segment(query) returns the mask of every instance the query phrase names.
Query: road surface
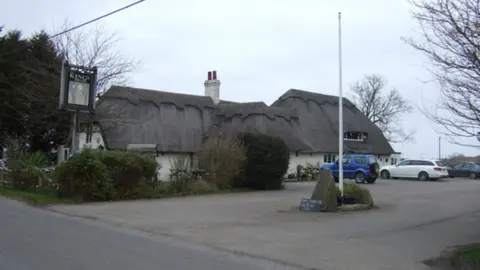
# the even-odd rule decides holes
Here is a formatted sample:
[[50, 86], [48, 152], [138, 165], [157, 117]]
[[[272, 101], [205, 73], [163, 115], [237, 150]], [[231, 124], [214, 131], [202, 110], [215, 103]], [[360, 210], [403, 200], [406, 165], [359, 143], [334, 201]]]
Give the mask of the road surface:
[[301, 199], [310, 196], [314, 186], [311, 182], [289, 183], [284, 191], [227, 194], [158, 200], [130, 201], [110, 203], [53, 206], [52, 210], [66, 214], [98, 219], [108, 224], [131, 228], [187, 242], [234, 253], [247, 254], [252, 257], [278, 261], [309, 269], [342, 270], [421, 270], [428, 269], [422, 261], [437, 255], [447, 246], [480, 241], [480, 181], [467, 180], [454, 178], [438, 182], [428, 182], [380, 179], [373, 185], [363, 185], [371, 190], [374, 200], [380, 208], [372, 211], [351, 213], [303, 213], [295, 210]]
[[116, 227], [91, 220], [65, 216], [46, 210], [29, 206], [19, 202], [0, 197], [0, 270], [90, 270], [94, 269], [111, 270], [140, 270], [155, 269], [182, 270], [186, 269], [207, 270], [217, 269], [242, 270], [273, 269], [296, 269], [273, 262], [265, 261], [233, 254], [227, 254], [216, 251], [175, 242], [174, 240], [151, 235], [126, 228]]

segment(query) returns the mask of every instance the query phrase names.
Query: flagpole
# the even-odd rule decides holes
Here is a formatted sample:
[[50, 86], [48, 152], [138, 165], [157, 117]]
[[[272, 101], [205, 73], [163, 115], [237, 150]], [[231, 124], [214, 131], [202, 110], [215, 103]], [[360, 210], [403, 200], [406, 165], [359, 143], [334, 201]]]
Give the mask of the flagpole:
[[341, 27], [341, 11], [338, 14], [338, 40], [339, 74], [339, 125], [338, 129], [339, 131], [338, 136], [339, 146], [338, 144], [339, 150], [339, 157], [338, 161], [339, 165], [339, 188], [341, 192], [343, 198], [344, 183], [343, 185], [343, 139], [344, 135], [343, 128], [343, 107], [342, 84], [342, 50]]

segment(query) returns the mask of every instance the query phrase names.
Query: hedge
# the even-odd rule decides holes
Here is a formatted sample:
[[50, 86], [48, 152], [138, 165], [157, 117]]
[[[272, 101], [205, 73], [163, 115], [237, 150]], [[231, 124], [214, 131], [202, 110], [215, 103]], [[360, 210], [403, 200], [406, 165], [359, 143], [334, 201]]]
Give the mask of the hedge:
[[288, 147], [282, 138], [259, 133], [243, 133], [238, 136], [246, 150], [246, 160], [243, 172], [245, 187], [260, 190], [268, 190], [283, 189], [283, 177], [286, 173], [288, 169], [290, 156]]
[[60, 192], [62, 196], [79, 198], [83, 201], [101, 201], [112, 200], [133, 199], [141, 197], [142, 189], [145, 184], [156, 181], [157, 169], [157, 162], [149, 157], [143, 156], [136, 152], [130, 151], [102, 151], [86, 149], [80, 153], [73, 156], [67, 161], [61, 164], [55, 171], [55, 177], [56, 181], [59, 185]]

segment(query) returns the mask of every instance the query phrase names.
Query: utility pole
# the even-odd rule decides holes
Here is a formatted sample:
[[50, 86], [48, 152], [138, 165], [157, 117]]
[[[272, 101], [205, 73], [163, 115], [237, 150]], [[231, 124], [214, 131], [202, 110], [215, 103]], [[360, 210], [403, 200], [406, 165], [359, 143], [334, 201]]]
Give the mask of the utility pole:
[[338, 14], [338, 50], [339, 56], [338, 54], [339, 68], [339, 125], [338, 129], [339, 131], [338, 135], [339, 145], [339, 188], [341, 192], [341, 196], [343, 197], [344, 191], [343, 193], [344, 187], [343, 180], [343, 140], [344, 136], [343, 127], [343, 108], [342, 85], [342, 50], [341, 27], [341, 11]]
[[438, 159], [441, 160], [441, 136], [439, 136], [438, 141]]

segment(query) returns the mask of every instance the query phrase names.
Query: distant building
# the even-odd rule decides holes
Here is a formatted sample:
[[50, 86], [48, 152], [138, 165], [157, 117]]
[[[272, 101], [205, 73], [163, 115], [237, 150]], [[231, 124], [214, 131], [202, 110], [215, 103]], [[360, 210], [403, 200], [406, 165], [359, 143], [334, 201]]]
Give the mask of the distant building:
[[[249, 102], [243, 103], [220, 100], [220, 82], [216, 76], [216, 72], [210, 73], [205, 83], [205, 95], [200, 96], [118, 86], [113, 86], [101, 97], [96, 106], [95, 120], [96, 126], [92, 138], [92, 149], [101, 145], [108, 149], [144, 148], [153, 154], [158, 153], [157, 161], [162, 164], [161, 178], [168, 179], [170, 171], [170, 160], [178, 156], [187, 157], [193, 163], [197, 151], [201, 149], [203, 139], [207, 136], [226, 131], [231, 132], [260, 132], [281, 137], [286, 141], [291, 153], [289, 172], [295, 171], [297, 165], [332, 163], [338, 158], [338, 97], [292, 89], [280, 96], [270, 107], [263, 102]], [[369, 153], [377, 155], [382, 166], [400, 160], [400, 154], [395, 152], [378, 127], [373, 123], [348, 100], [344, 98], [344, 145], [345, 153]], [[85, 144], [86, 133], [80, 133], [80, 148]]]

